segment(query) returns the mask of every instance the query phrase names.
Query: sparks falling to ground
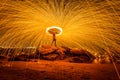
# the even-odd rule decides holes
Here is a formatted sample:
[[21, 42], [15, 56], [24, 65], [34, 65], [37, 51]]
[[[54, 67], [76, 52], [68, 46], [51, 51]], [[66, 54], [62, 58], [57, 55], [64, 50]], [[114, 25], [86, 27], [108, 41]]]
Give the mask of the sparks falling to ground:
[[112, 48], [116, 49], [120, 48], [120, 14], [120, 7], [119, 9], [120, 1], [118, 0], [0, 0], [0, 46], [5, 47], [37, 47], [41, 45], [42, 44], [51, 44], [51, 36], [47, 35], [46, 32], [46, 28], [50, 26], [60, 26], [63, 30], [64, 31], [61, 36], [57, 36], [57, 45], [60, 46], [76, 47], [86, 49], [91, 52], [103, 53], [106, 48]]

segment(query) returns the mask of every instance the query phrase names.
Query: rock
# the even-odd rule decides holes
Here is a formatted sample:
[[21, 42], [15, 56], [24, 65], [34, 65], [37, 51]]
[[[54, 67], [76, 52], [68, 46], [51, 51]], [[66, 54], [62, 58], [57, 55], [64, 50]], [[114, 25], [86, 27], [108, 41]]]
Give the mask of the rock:
[[43, 59], [52, 60], [57, 59], [55, 58], [59, 56], [59, 59], [64, 59], [65, 53], [63, 52], [67, 51], [63, 48], [54, 46], [42, 45], [39, 49], [40, 54], [41, 54]]
[[70, 50], [70, 54], [73, 56], [77, 56], [74, 58], [73, 57], [73, 61], [76, 62], [86, 62], [84, 63], [88, 62], [86, 63], [93, 62], [95, 58], [90, 52], [89, 52], [83, 49], [73, 48]]
[[56, 60], [56, 59], [58, 56], [58, 54], [50, 54], [42, 57], [44, 58], [42, 59], [49, 60]]
[[[64, 48], [60, 47], [52, 46], [42, 45], [39, 49], [40, 54], [41, 54], [43, 59], [53, 60], [56, 59], [56, 56], [59, 57], [57, 59], [64, 59], [65, 53], [66, 50]], [[57, 54], [58, 55], [56, 55], [56, 54]]]
[[71, 48], [73, 49], [70, 49], [70, 53], [74, 55], [78, 55], [82, 54], [82, 49], [75, 48]]
[[42, 55], [46, 55], [50, 54], [54, 52], [58, 49], [57, 47], [53, 46], [42, 45], [39, 49], [40, 54]]
[[[73, 48], [71, 49], [67, 47], [60, 47], [45, 45], [43, 45], [38, 49], [39, 53], [40, 54], [42, 59], [51, 60], [64, 60], [64, 59], [69, 58], [70, 60], [72, 62], [88, 62], [86, 63], [91, 62], [93, 61], [95, 57], [89, 52], [86, 50], [77, 48]], [[68, 57], [73, 57], [71, 58]]]
[[65, 56], [65, 52], [66, 50], [65, 49], [60, 47], [61, 48], [57, 48], [59, 49], [55, 52], [58, 54], [59, 54], [59, 59], [63, 60]]
[[51, 49], [47, 49], [42, 48], [38, 49], [40, 50], [40, 54], [45, 55], [51, 54], [51, 53], [55, 51], [56, 50]]
[[61, 46], [61, 48], [65, 49], [65, 52], [68, 53], [70, 52], [70, 48], [69, 48], [65, 46]]
[[76, 63], [90, 63], [91, 62], [89, 57], [87, 56], [77, 56], [79, 57], [75, 56], [77, 57], [73, 57], [68, 61]]

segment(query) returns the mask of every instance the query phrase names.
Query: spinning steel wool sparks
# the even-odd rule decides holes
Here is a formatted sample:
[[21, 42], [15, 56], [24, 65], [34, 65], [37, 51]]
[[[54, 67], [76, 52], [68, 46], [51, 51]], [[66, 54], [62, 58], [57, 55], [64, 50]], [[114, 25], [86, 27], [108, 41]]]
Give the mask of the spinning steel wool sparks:
[[[112, 48], [118, 50], [120, 47], [120, 15], [119, 17], [120, 11], [120, 1], [118, 0], [0, 0], [0, 46], [5, 47], [36, 47], [41, 45], [42, 44], [50, 44], [51, 42], [51, 36], [47, 35], [46, 32], [46, 28], [53, 25], [60, 26], [63, 30], [64, 31], [61, 35], [57, 36], [57, 45], [60, 46], [76, 47], [86, 49], [91, 52], [100, 54], [104, 54], [105, 49], [108, 48]], [[120, 54], [116, 54], [119, 55], [120, 57]]]

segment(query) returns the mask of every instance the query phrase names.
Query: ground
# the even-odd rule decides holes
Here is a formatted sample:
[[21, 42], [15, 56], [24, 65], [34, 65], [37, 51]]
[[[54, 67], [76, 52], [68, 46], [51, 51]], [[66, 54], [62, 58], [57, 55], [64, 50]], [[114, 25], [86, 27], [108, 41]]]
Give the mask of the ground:
[[[12, 62], [4, 61], [0, 61], [0, 80], [119, 80], [114, 68], [113, 64], [103, 64], [87, 63], [72, 63], [64, 61], [53, 61], [39, 60], [33, 61], [35, 60], [27, 62], [23, 61], [10, 61]], [[117, 66], [120, 73], [120, 64], [117, 64]]]

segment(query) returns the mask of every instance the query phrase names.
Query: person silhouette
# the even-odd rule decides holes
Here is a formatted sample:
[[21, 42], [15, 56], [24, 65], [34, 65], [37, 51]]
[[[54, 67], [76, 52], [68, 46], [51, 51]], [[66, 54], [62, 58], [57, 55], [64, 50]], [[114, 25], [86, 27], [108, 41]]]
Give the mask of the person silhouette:
[[53, 36], [51, 46], [53, 45], [57, 46], [56, 40], [56, 36], [61, 35], [62, 31], [62, 28], [55, 26], [51, 26], [53, 27], [48, 27], [46, 30], [46, 32], [52, 35]]
[[51, 45], [53, 45], [53, 43], [56, 47], [56, 36], [57, 35], [53, 34], [53, 39]]

